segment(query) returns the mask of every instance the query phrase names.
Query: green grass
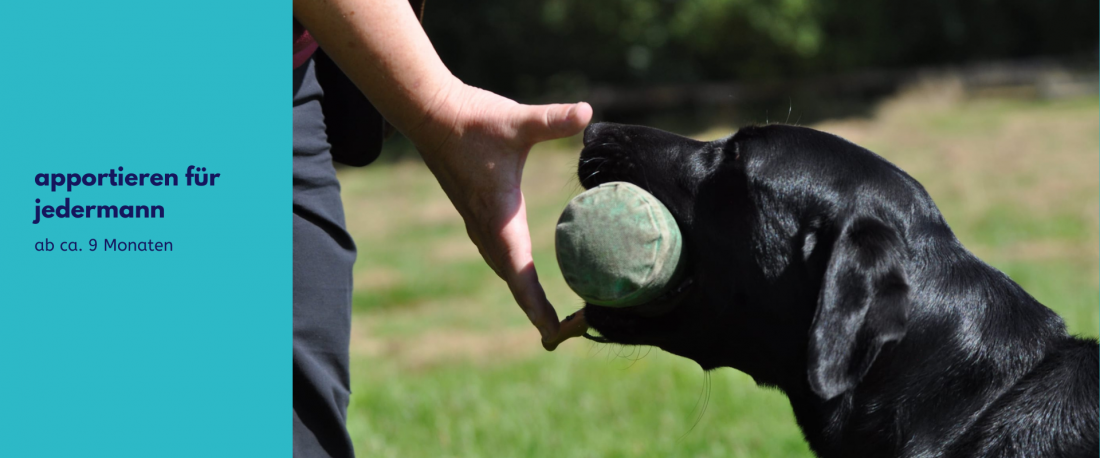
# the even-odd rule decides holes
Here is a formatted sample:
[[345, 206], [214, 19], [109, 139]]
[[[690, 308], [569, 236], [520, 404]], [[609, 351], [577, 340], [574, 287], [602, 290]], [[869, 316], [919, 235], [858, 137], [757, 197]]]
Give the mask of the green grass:
[[[811, 457], [782, 393], [756, 387], [748, 376], [728, 368], [712, 372], [707, 396], [704, 373], [693, 362], [652, 349], [614, 347], [574, 339], [552, 354], [542, 351], [537, 337], [499, 279], [482, 262], [457, 215], [427, 170], [416, 162], [406, 161], [340, 171], [349, 224], [358, 246], [352, 346], [352, 399], [348, 426], [360, 456], [427, 457], [593, 457], [696, 456]], [[1098, 106], [1096, 98], [1056, 101], [946, 99], [917, 95], [886, 101], [871, 120], [832, 120], [816, 127], [842, 135], [891, 159], [924, 184], [963, 243], [1063, 316], [1072, 333], [1096, 337], [1100, 326], [1098, 275]], [[553, 226], [565, 202], [580, 189], [573, 176], [578, 145], [576, 139], [536, 147], [524, 174], [537, 270], [550, 298], [563, 316], [581, 303], [565, 286], [553, 256]], [[733, 129], [719, 128], [700, 136], [713, 139]]]
[[408, 372], [383, 363], [357, 368], [355, 404], [349, 424], [359, 450], [365, 456], [563, 457], [580, 456], [804, 456], [807, 449], [780, 392], [756, 389], [747, 376], [728, 369], [712, 373], [709, 407], [703, 410], [705, 376], [693, 363], [665, 354], [654, 354], [633, 363], [622, 358], [573, 350], [561, 354], [533, 356], [506, 364], [479, 365], [468, 363], [444, 364], [434, 369]]

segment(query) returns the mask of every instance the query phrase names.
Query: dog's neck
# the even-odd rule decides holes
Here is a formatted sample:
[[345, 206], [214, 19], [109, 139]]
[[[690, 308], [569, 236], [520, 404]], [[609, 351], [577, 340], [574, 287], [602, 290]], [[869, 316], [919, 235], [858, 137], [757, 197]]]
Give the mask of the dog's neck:
[[[1054, 342], [1067, 337], [1063, 322], [1055, 313], [1038, 302], [1004, 274], [987, 265], [956, 243], [915, 255], [908, 269], [911, 300], [907, 333], [902, 341], [885, 346], [862, 381], [852, 390], [826, 402], [811, 391], [808, 384], [805, 353], [787, 355], [784, 374], [768, 376], [763, 382], [774, 384], [787, 393], [800, 425], [819, 456], [912, 456], [949, 446], [996, 398], [1037, 365]], [[952, 425], [951, 430], [943, 430], [940, 425]]]

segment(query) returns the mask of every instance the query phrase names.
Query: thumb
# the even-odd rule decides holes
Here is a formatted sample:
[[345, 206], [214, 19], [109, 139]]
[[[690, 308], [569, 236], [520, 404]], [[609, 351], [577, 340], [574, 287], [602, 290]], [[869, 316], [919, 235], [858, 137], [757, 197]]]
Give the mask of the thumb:
[[521, 134], [534, 143], [554, 139], [572, 136], [581, 132], [591, 120], [593, 112], [592, 108], [588, 103], [580, 102], [575, 104], [557, 104], [526, 106], [520, 126]]

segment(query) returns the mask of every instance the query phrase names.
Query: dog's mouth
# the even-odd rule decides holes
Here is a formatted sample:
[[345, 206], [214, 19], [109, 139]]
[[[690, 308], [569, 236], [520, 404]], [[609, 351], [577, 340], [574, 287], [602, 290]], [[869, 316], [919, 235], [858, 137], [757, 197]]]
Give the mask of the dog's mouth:
[[584, 311], [589, 327], [597, 333], [587, 332], [582, 335], [587, 339], [601, 343], [646, 344], [648, 338], [660, 333], [661, 329], [667, 324], [663, 318], [685, 303], [697, 286], [690, 260], [685, 260], [685, 271], [677, 275], [674, 285], [659, 296], [642, 304], [625, 307], [609, 307], [585, 302]]
[[[583, 311], [590, 329], [583, 336], [589, 340], [604, 343], [640, 344], [650, 333], [647, 329], [664, 316], [676, 309], [694, 290], [695, 283], [689, 263], [687, 271], [680, 275], [675, 285], [660, 296], [643, 304], [626, 307], [609, 307], [586, 303]], [[606, 142], [586, 138], [586, 145], [580, 155], [577, 172], [580, 183], [587, 190], [608, 182], [619, 181], [630, 182], [652, 193], [646, 184], [632, 178], [633, 172], [640, 170], [633, 162], [621, 143], [613, 141]]]
[[[692, 275], [684, 275], [677, 285], [662, 295], [646, 303], [628, 307], [614, 308], [585, 303], [584, 311], [590, 331], [585, 333], [584, 338], [601, 343], [646, 344], [645, 339], [653, 334], [647, 329], [653, 326], [660, 326], [660, 317], [669, 314], [682, 304], [693, 291], [695, 284]], [[599, 334], [593, 334], [590, 330], [594, 330]]]
[[596, 307], [619, 313], [626, 313], [633, 314], [644, 317], [651, 317], [663, 315], [675, 309], [689, 293], [694, 285], [693, 277], [686, 274], [677, 282], [675, 287], [671, 288], [663, 294], [652, 300], [642, 304], [625, 307], [609, 307], [586, 303], [585, 308]]

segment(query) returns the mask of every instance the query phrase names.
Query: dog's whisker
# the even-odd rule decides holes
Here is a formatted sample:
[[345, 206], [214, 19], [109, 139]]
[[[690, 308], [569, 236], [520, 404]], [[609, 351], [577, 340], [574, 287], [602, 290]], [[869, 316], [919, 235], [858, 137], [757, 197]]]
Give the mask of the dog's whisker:
[[604, 165], [605, 165], [610, 161], [605, 160], [599, 164], [596, 168], [597, 173]]
[[606, 357], [605, 362], [611, 362], [615, 357], [616, 356], [612, 354], [612, 348], [615, 348], [615, 351], [617, 351], [619, 344], [614, 344], [616, 345], [609, 345]]
[[631, 353], [631, 364], [627, 366], [627, 370], [628, 369], [632, 367], [642, 358], [637, 356], [640, 352], [640, 347], [638, 346], [634, 346], [633, 350]]
[[678, 440], [683, 440], [699, 424], [708, 405], [711, 391], [711, 379], [709, 370], [704, 372], [703, 384], [701, 388], [700, 396], [697, 400], [695, 405], [692, 410], [693, 413], [699, 408], [699, 413], [691, 426]]

